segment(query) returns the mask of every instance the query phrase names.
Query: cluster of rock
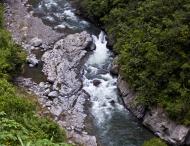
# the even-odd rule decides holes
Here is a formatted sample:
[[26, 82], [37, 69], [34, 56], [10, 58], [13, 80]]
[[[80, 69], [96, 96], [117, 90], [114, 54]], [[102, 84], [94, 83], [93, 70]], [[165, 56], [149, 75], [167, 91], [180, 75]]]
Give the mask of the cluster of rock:
[[32, 10], [29, 14], [28, 10], [30, 6], [31, 5], [27, 4], [27, 0], [13, 0], [15, 1], [10, 0], [6, 0], [5, 6], [6, 4], [5, 19], [7, 29], [11, 32], [13, 40], [24, 48], [27, 53], [27, 61], [30, 67], [34, 67], [38, 65], [39, 61], [36, 56], [33, 52], [33, 50], [39, 50], [43, 51], [49, 49], [49, 45], [59, 38], [63, 36], [63, 34], [58, 33], [54, 31], [49, 27], [43, 24], [42, 20], [36, 17], [33, 17], [32, 12], [33, 14]]
[[[84, 124], [86, 116], [85, 110], [85, 104], [88, 99], [89, 101], [89, 96], [82, 88], [82, 84], [81, 80], [82, 72], [81, 65], [83, 64], [83, 60], [89, 49], [93, 49], [92, 40], [91, 36], [86, 32], [66, 36], [63, 34], [57, 33], [49, 27], [43, 24], [42, 20], [32, 15], [32, 13], [27, 10], [31, 6], [27, 4], [27, 0], [7, 0], [5, 19], [6, 17], [6, 26], [10, 31], [15, 42], [19, 44], [24, 48], [27, 53], [27, 62], [30, 67], [36, 67], [39, 63], [39, 62], [43, 63], [43, 72], [47, 77], [47, 81], [36, 83], [30, 78], [19, 77], [15, 80], [18, 84], [26, 89], [30, 92], [35, 93], [38, 97], [39, 102], [54, 118], [62, 127], [66, 128], [68, 139], [74, 142], [78, 145], [91, 146], [96, 146], [96, 139], [94, 136], [90, 136], [85, 130], [85, 124]], [[43, 57], [36, 56], [33, 52], [36, 51], [44, 52]]]
[[38, 84], [34, 82], [30, 79], [23, 78], [21, 77], [17, 79], [17, 83], [21, 86], [26, 88], [39, 96], [39, 102], [46, 108], [47, 108], [54, 117], [54, 118], [59, 124], [67, 129], [68, 138], [86, 146], [96, 146], [96, 138], [87, 134], [84, 130], [86, 125], [84, 124], [86, 116], [87, 116], [84, 110], [86, 101], [90, 99], [88, 95], [82, 88], [81, 73], [81, 67], [84, 58], [89, 48], [92, 43], [92, 39], [90, 35], [86, 32], [83, 32], [70, 35], [60, 40], [55, 43], [53, 49], [50, 49], [45, 52], [42, 57], [43, 65], [43, 71], [47, 78], [47, 82], [42, 82]]
[[121, 75], [119, 75], [119, 67], [117, 62], [118, 58], [115, 58], [112, 65], [111, 72], [114, 74], [118, 74], [118, 81], [117, 85], [122, 97], [123, 97], [123, 101], [126, 108], [130, 110], [137, 118], [142, 120], [143, 124], [144, 125], [149, 129], [154, 132], [154, 134], [165, 140], [171, 144], [174, 145], [190, 145], [190, 128], [183, 125], [181, 125], [173, 121], [169, 118], [164, 110], [160, 107], [153, 107], [149, 109], [145, 109], [145, 107], [137, 102], [135, 94], [129, 87], [127, 81], [123, 79]]

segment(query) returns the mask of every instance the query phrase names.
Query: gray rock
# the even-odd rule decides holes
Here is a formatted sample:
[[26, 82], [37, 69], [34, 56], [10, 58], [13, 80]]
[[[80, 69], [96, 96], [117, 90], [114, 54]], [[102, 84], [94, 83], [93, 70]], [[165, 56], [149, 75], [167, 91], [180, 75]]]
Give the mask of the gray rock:
[[42, 61], [44, 62], [43, 71], [46, 76], [47, 74], [47, 77], [48, 81], [52, 83], [54, 88], [56, 89], [60, 89], [60, 91], [61, 95], [65, 96], [69, 94], [73, 94], [79, 90], [81, 88], [82, 84], [81, 79], [77, 77], [80, 73], [80, 68], [82, 61], [86, 54], [86, 49], [88, 45], [92, 43], [92, 39], [90, 35], [86, 32], [81, 32], [83, 33], [80, 33], [69, 35], [67, 37], [56, 42], [53, 49], [46, 52], [44, 54], [42, 57]]
[[[90, 45], [91, 39], [90, 35], [86, 33], [81, 33], [83, 34], [74, 35], [64, 40], [63, 48], [65, 52], [63, 57], [65, 58], [59, 68], [59, 71], [67, 74], [72, 70], [72, 74], [71, 77], [66, 76], [62, 77], [60, 72], [58, 78], [51, 78], [58, 88], [61, 86], [63, 93], [68, 93], [64, 91], [72, 90], [78, 92], [76, 93], [69, 92], [75, 95], [71, 95], [63, 96], [59, 98], [59, 103], [54, 103], [46, 96], [43, 94], [48, 90], [46, 87], [46, 83], [42, 86], [32, 81], [32, 79], [19, 77], [15, 80], [19, 85], [25, 88], [30, 93], [35, 93], [38, 97], [38, 101], [43, 107], [44, 105], [50, 110], [50, 114], [55, 115], [54, 121], [59, 115], [59, 118], [62, 122], [67, 121], [65, 125], [69, 125], [73, 127], [72, 129], [80, 129], [84, 132], [84, 122], [86, 115], [84, 112], [84, 104], [87, 97], [80, 88], [81, 85], [79, 77], [82, 76], [79, 74], [80, 70], [81, 60], [84, 56], [86, 52], [85, 50], [88, 45]], [[25, 46], [27, 53], [30, 54], [32, 49], [43, 48], [43, 50], [47, 50], [52, 48], [51, 44], [58, 40], [59, 38], [64, 36], [64, 33], [58, 33], [50, 27], [45, 25], [40, 18], [32, 16], [33, 11], [29, 12], [26, 6], [28, 2], [27, 0], [7, 0], [6, 3], [8, 9], [9, 7], [9, 12], [6, 12], [5, 17], [7, 25], [7, 29], [10, 31], [15, 42], [22, 45], [29, 44]], [[92, 146], [96, 145], [96, 141], [95, 137], [88, 135], [82, 135], [78, 134], [76, 141], [79, 141], [86, 146]], [[70, 79], [72, 80], [67, 82], [63, 81], [65, 77], [69, 77], [66, 81]], [[37, 40], [39, 38], [43, 40], [43, 43], [41, 46], [41, 40]], [[63, 64], [66, 72], [63, 70], [61, 70]], [[34, 39], [31, 43], [31, 38], [37, 38], [36, 40]], [[74, 47], [74, 51], [69, 49]], [[74, 130], [73, 135], [77, 134]], [[64, 111], [64, 116], [62, 115], [62, 111]], [[67, 60], [66, 64], [63, 63]], [[52, 57], [46, 59], [52, 59]], [[49, 73], [53, 75], [53, 72]], [[67, 46], [66, 49], [64, 46]], [[67, 112], [70, 111], [70, 114]], [[70, 40], [74, 39], [74, 41]], [[62, 60], [63, 58], [59, 59]], [[76, 85], [73, 87], [71, 86]]]
[[118, 58], [117, 56], [116, 59], [115, 57], [112, 63], [112, 66], [111, 67], [110, 72], [115, 75], [118, 75], [119, 71]]
[[45, 90], [44, 93], [45, 96], [48, 96], [50, 92], [50, 89], [49, 88]]
[[156, 134], [161, 138], [165, 140], [174, 145], [178, 145], [189, 144], [190, 138], [189, 134], [190, 130], [189, 127], [186, 127], [182, 125], [180, 125], [169, 119], [167, 115], [162, 108], [156, 107], [158, 108], [153, 108], [149, 111], [145, 111], [145, 107], [139, 104], [138, 103], [135, 95], [132, 90], [130, 90], [128, 85], [126, 81], [120, 76], [118, 78], [118, 85], [119, 91], [120, 91], [123, 98], [123, 101], [126, 106], [136, 117], [142, 119], [143, 117], [143, 124], [152, 131]]
[[47, 101], [45, 104], [45, 107], [51, 107], [52, 103], [51, 101]]
[[97, 87], [101, 84], [101, 81], [99, 80], [93, 80], [93, 85]]
[[145, 113], [145, 108], [142, 104], [141, 106], [137, 101], [136, 97], [134, 93], [129, 87], [129, 86], [125, 80], [119, 75], [118, 80], [118, 88], [123, 98], [123, 101], [127, 109], [129, 109], [136, 117], [140, 119], [144, 117]]
[[34, 49], [35, 47], [28, 44], [23, 44], [22, 46], [25, 50], [30, 51]]
[[44, 82], [40, 82], [39, 85], [39, 86], [43, 88], [45, 85], [45, 83]]
[[33, 67], [38, 65], [39, 61], [40, 60], [36, 59], [37, 58], [33, 55], [31, 55], [27, 57], [27, 62], [28, 62], [30, 67]]
[[58, 92], [56, 91], [51, 91], [48, 95], [48, 97], [55, 98], [58, 96]]
[[85, 146], [97, 146], [96, 140], [95, 136], [90, 136], [86, 134], [81, 133], [81, 134], [74, 132], [74, 129], [73, 131], [69, 133], [68, 138], [69, 136], [69, 139], [76, 141], [76, 142], [81, 144]]
[[117, 86], [120, 92], [123, 97], [127, 96], [130, 92], [129, 86], [127, 82], [119, 75], [118, 78]]
[[148, 112], [146, 114], [143, 121], [143, 124], [154, 132], [160, 137], [165, 140], [174, 145], [182, 145], [184, 144], [190, 130], [189, 128], [182, 125], [177, 124], [173, 121], [169, 119], [167, 115], [164, 111], [163, 109], [158, 107], [159, 108], [153, 108]]
[[30, 42], [30, 45], [36, 47], [38, 47], [42, 45], [42, 40], [37, 37], [33, 38]]
[[61, 106], [51, 106], [50, 111], [53, 115], [57, 117], [61, 115], [59, 114], [61, 114], [63, 110]]

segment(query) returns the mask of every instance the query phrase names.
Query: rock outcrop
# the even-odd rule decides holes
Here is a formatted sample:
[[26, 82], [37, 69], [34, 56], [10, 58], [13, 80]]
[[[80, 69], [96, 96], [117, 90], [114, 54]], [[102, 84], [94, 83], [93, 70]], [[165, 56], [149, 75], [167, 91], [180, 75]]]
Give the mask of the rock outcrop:
[[119, 56], [115, 57], [112, 63], [112, 65], [110, 71], [112, 74], [117, 75], [119, 74], [119, 69], [118, 60], [119, 58], [117, 57]]
[[67, 37], [56, 42], [53, 49], [46, 52], [44, 54], [42, 57], [42, 61], [44, 62], [43, 71], [45, 75], [46, 75], [49, 82], [53, 83], [53, 89], [55, 90], [59, 90], [60, 94], [64, 96], [72, 95], [79, 91], [82, 86], [82, 83], [79, 76], [80, 76], [80, 68], [82, 61], [82, 60], [87, 52], [85, 49], [90, 46], [91, 43], [92, 45], [92, 39], [90, 35], [86, 32], [83, 32], [79, 34], [69, 35]]
[[[87, 93], [81, 88], [82, 86], [81, 78], [82, 74], [81, 67], [83, 64], [83, 60], [88, 50], [95, 49], [92, 45], [92, 39], [90, 35], [86, 32], [65, 36], [65, 34], [56, 32], [50, 27], [45, 25], [40, 18], [32, 16], [33, 12], [29, 10], [30, 6], [26, 0], [6, 0], [6, 12], [5, 16], [6, 20], [6, 27], [11, 33], [14, 41], [19, 44], [24, 48], [28, 55], [27, 59], [30, 67], [35, 67], [40, 62], [39, 67], [42, 63], [44, 75], [47, 76], [47, 81], [44, 81], [39, 84], [35, 82], [30, 78], [19, 77], [15, 80], [17, 84], [25, 88], [29, 93], [34, 93], [38, 96], [38, 100], [41, 105], [52, 115], [55, 121], [65, 128], [67, 133], [68, 139], [77, 144], [77, 145], [92, 146], [96, 146], [96, 138], [88, 134], [85, 130], [85, 121], [86, 115], [85, 110], [85, 104], [89, 97]], [[45, 52], [42, 58], [39, 54], [43, 53], [41, 52]], [[33, 51], [38, 51], [37, 55], [34, 54]]]
[[190, 143], [190, 128], [182, 125], [178, 124], [170, 119], [164, 110], [160, 107], [153, 107], [150, 109], [146, 109], [145, 111], [145, 107], [137, 102], [136, 97], [133, 91], [130, 89], [128, 84], [126, 80], [121, 77], [121, 75], [119, 75], [118, 78], [118, 88], [123, 98], [124, 106], [125, 104], [126, 108], [130, 110], [135, 116], [143, 121], [143, 125], [144, 125], [149, 129], [154, 132], [154, 134], [158, 136], [162, 139], [163, 139], [173, 145], [189, 145]]
[[184, 145], [185, 143], [185, 141], [188, 135], [190, 130], [189, 128], [182, 125], [180, 125], [169, 119], [167, 115], [162, 108], [158, 107], [154, 107], [147, 111], [145, 116], [143, 120], [143, 124], [150, 129], [157, 135], [163, 139], [167, 141], [172, 144], [179, 145]]
[[139, 104], [138, 103], [136, 99], [136, 97], [134, 93], [129, 87], [128, 83], [119, 75], [118, 78], [118, 85], [117, 85], [122, 97], [123, 97], [123, 100], [124, 104], [128, 110], [129, 109], [138, 119], [142, 119], [144, 117], [145, 113], [145, 107]]
[[43, 65], [43, 71], [47, 78], [47, 82], [42, 82], [38, 84], [34, 82], [30, 79], [20, 78], [17, 79], [17, 83], [21, 86], [26, 88], [39, 96], [39, 101], [44, 107], [48, 108], [50, 112], [54, 117], [55, 120], [63, 127], [67, 128], [67, 134], [69, 138], [77, 143], [87, 146], [96, 146], [96, 137], [88, 135], [85, 131], [85, 119], [87, 115], [84, 110], [86, 101], [90, 99], [88, 95], [82, 88], [81, 73], [81, 67], [83, 63], [83, 59], [87, 52], [88, 48], [92, 43], [92, 38], [88, 33], [84, 31], [84, 32], [73, 34], [66, 37], [60, 40], [55, 43], [53, 48], [45, 52], [42, 57]]

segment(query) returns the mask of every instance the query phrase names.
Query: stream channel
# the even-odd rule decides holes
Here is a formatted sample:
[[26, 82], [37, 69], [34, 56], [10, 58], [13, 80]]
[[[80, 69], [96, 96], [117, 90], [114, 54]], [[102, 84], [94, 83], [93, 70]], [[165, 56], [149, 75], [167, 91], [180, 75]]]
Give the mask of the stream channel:
[[[64, 32], [65, 34], [69, 34], [84, 31], [84, 30], [88, 32], [92, 35], [96, 48], [89, 56], [85, 64], [84, 68], [83, 85], [83, 89], [89, 93], [91, 101], [91, 106], [89, 107], [90, 117], [92, 124], [88, 130], [89, 133], [95, 135], [97, 139], [99, 145], [104, 146], [141, 146], [145, 140], [152, 138], [153, 136], [147, 129], [143, 127], [140, 123], [121, 103], [121, 98], [118, 93], [117, 86], [117, 77], [110, 75], [110, 68], [114, 55], [106, 46], [107, 43], [106, 38], [106, 34], [94, 25], [82, 18], [76, 15], [75, 12], [76, 10], [70, 5], [69, 1], [65, 0], [39, 0], [37, 3], [33, 4], [32, 10], [34, 13], [34, 15], [42, 19], [45, 24], [51, 26], [55, 30], [59, 32]], [[96, 82], [97, 86], [94, 86], [94, 79]]]

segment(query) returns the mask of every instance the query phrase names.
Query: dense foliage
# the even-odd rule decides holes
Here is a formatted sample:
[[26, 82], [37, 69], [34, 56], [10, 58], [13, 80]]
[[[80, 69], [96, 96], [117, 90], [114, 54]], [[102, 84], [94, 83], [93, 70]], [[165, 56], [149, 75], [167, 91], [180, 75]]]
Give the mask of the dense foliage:
[[120, 55], [119, 63], [121, 68], [121, 72], [131, 86], [138, 94], [139, 101], [148, 106], [155, 104], [157, 104], [165, 108], [171, 118], [175, 119], [179, 122], [190, 126], [190, 58], [190, 0], [112, 0], [82, 0], [82, 6], [87, 12], [88, 16], [93, 17], [100, 21], [105, 27], [108, 34], [114, 38], [115, 42], [114, 49]]
[[157, 138], [154, 138], [150, 140], [145, 142], [143, 145], [144, 146], [167, 146], [167, 144], [166, 144], [161, 140]]
[[63, 130], [59, 128], [59, 126], [48, 118], [43, 118], [36, 115], [36, 108], [35, 104], [34, 104], [21, 95], [17, 95], [15, 90], [13, 86], [4, 79], [0, 80], [0, 145], [10, 145], [12, 146], [21, 145], [21, 143], [25, 144], [23, 145], [30, 144], [30, 146], [37, 145], [38, 143], [43, 146], [57, 146], [68, 146], [62, 142], [66, 141], [65, 140], [65, 134]]
[[31, 101], [27, 99], [29, 95], [25, 95], [18, 92], [13, 85], [9, 82], [15, 74], [21, 69], [22, 65], [25, 60], [25, 53], [22, 52], [20, 47], [14, 44], [9, 34], [3, 27], [3, 8], [0, 4], [0, 145], [3, 146], [21, 146], [19, 145], [26, 146], [24, 145], [31, 146], [70, 146], [63, 141], [66, 141], [65, 134], [64, 130], [60, 128], [57, 124], [48, 118], [39, 117], [36, 113], [37, 113], [36, 109], [36, 105]]

